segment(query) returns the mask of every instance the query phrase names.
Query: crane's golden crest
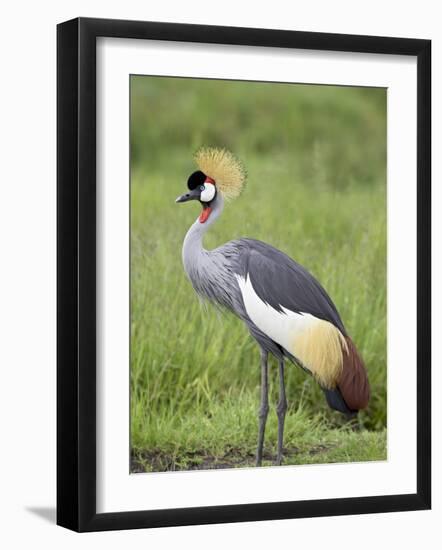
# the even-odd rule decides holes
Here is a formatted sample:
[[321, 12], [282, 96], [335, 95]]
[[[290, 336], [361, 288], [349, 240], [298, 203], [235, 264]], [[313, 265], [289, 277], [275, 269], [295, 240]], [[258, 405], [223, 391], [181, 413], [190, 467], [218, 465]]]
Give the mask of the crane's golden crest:
[[246, 172], [241, 162], [233, 154], [226, 150], [221, 148], [217, 148], [201, 147], [195, 154], [194, 159], [200, 170], [207, 176], [215, 180], [216, 186], [225, 199], [232, 199], [238, 197], [242, 191], [244, 187], [246, 179]]

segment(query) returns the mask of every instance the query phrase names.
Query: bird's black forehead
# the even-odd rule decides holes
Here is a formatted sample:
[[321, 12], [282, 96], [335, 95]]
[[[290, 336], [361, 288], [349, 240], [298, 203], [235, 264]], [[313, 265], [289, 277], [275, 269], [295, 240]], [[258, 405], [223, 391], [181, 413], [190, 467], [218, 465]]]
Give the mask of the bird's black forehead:
[[201, 171], [196, 171], [190, 175], [188, 179], [187, 183], [189, 190], [192, 190], [201, 185], [203, 185], [206, 178], [206, 175]]

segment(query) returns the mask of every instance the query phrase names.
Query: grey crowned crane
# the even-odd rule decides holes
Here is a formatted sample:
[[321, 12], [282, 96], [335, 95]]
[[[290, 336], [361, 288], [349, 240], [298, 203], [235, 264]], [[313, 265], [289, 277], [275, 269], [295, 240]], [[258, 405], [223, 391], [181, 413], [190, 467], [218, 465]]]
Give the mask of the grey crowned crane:
[[202, 204], [202, 211], [187, 233], [183, 245], [182, 254], [185, 271], [198, 295], [234, 313], [246, 324], [252, 336], [258, 343], [261, 353], [261, 402], [259, 412], [259, 429], [256, 462], [257, 466], [261, 466], [266, 422], [268, 411], [268, 355], [273, 354], [279, 362], [279, 401], [277, 405], [278, 426], [277, 465], [282, 463], [284, 423], [287, 407], [284, 377], [285, 358], [292, 361], [314, 377], [322, 388], [329, 406], [351, 417], [368, 405], [370, 391], [366, 372], [363, 362], [346, 330], [335, 305], [317, 280], [303, 267], [279, 250], [261, 241], [245, 238], [231, 241], [213, 250], [203, 248], [203, 236], [221, 214], [226, 200], [237, 197], [241, 193], [246, 177], [242, 164], [230, 153], [224, 149], [202, 148], [194, 156], [199, 169], [188, 177], [188, 192], [175, 199], [178, 204], [196, 199]]

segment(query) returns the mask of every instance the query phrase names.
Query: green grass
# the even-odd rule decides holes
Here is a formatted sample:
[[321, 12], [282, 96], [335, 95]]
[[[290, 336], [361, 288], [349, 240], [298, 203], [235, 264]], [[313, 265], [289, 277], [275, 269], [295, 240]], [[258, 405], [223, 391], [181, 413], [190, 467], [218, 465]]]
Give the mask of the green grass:
[[[359, 431], [344, 425], [340, 414], [329, 410], [317, 383], [293, 365], [287, 365], [286, 380], [289, 405], [285, 431], [286, 464], [375, 460], [386, 459], [386, 207], [385, 186], [386, 164], [386, 91], [371, 89], [202, 81], [162, 78], [133, 77], [131, 142], [132, 164], [131, 193], [131, 431], [134, 471], [251, 465], [256, 444], [260, 370], [258, 348], [239, 319], [200, 303], [184, 273], [181, 261], [182, 239], [199, 212], [198, 204], [175, 205], [174, 199], [185, 190], [186, 179], [193, 170], [192, 153], [200, 145], [226, 146], [242, 158], [249, 175], [244, 195], [227, 206], [223, 215], [207, 236], [207, 249], [244, 235], [272, 243], [308, 268], [320, 281], [332, 297], [367, 366], [372, 392], [369, 408], [361, 414]], [[270, 414], [266, 435], [267, 464], [276, 446], [276, 415]], [[271, 404], [277, 403], [277, 363], [271, 362]]]

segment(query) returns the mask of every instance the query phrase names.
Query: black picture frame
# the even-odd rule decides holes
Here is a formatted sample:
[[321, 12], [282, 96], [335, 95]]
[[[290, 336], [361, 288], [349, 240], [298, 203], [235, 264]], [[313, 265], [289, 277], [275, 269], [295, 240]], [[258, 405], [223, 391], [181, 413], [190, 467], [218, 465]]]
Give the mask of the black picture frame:
[[[57, 325], [57, 523], [77, 532], [294, 518], [418, 510], [430, 509], [431, 503], [431, 337], [430, 331], [431, 223], [431, 40], [331, 34], [277, 30], [82, 18], [57, 25], [57, 179], [58, 183], [57, 210]], [[110, 37], [237, 45], [415, 56], [417, 60], [417, 355], [417, 493], [367, 497], [234, 505], [108, 513], [96, 513], [96, 238], [96, 37]]]

